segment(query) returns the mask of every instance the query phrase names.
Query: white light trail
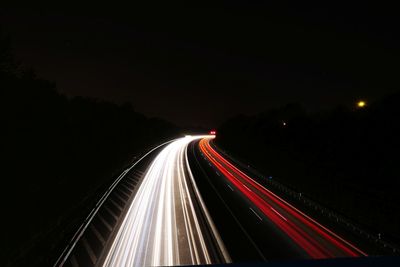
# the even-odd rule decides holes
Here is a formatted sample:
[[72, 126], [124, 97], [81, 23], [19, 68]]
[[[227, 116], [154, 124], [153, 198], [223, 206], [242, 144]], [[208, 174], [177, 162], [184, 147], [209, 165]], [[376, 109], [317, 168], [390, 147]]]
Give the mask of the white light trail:
[[209, 264], [213, 263], [210, 251], [206, 244], [198, 216], [200, 208], [204, 216], [225, 262], [231, 262], [230, 258], [201, 198], [188, 164], [187, 155], [187, 149], [189, 142], [205, 136], [187, 136], [173, 142], [165, 147], [154, 160], [150, 166], [136, 194], [106, 257], [103, 266], [161, 266]]

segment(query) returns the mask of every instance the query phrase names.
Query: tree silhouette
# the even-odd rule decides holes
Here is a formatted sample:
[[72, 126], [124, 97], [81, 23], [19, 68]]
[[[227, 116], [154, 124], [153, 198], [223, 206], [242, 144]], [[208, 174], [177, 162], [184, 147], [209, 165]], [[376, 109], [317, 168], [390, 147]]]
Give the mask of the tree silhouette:
[[57, 92], [55, 84], [46, 80], [37, 78], [33, 70], [20, 69], [13, 58], [8, 37], [0, 31], [0, 121], [1, 125], [0, 138], [0, 151], [2, 162], [2, 193], [0, 197], [2, 211], [7, 220], [1, 220], [2, 229], [7, 229], [2, 236], [4, 241], [0, 252], [0, 261], [6, 264], [15, 264], [15, 260], [21, 260], [30, 248], [35, 252], [24, 260], [31, 266], [44, 265], [43, 260], [53, 260], [49, 255], [52, 243], [56, 243], [58, 236], [47, 239], [47, 247], [41, 247], [41, 251], [34, 251], [50, 230], [73, 218], [65, 218], [67, 212], [75, 209], [88, 197], [96, 198], [95, 189], [111, 182], [115, 172], [119, 170], [135, 155], [162, 141], [177, 136], [178, 130], [176, 126], [159, 119], [150, 119], [135, 111], [131, 104], [121, 105], [84, 97], [69, 98]]
[[227, 121], [218, 129], [217, 144], [241, 158], [246, 160], [267, 175], [272, 175], [282, 182], [304, 194], [378, 232], [384, 232], [395, 240], [400, 240], [400, 217], [397, 211], [400, 200], [398, 192], [400, 169], [399, 161], [400, 141], [400, 128], [397, 124], [400, 113], [398, 106], [400, 99], [400, 93], [395, 93], [362, 109], [352, 109], [341, 107], [328, 111], [308, 115], [299, 105], [289, 105], [280, 109], [269, 110], [259, 115], [235, 117]]

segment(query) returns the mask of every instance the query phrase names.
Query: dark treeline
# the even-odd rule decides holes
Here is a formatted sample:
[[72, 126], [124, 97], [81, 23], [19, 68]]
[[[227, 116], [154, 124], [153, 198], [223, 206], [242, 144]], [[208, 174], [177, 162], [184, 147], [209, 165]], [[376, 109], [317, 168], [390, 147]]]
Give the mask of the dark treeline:
[[[75, 209], [99, 187], [111, 183], [113, 175], [137, 154], [164, 140], [170, 139], [178, 134], [178, 128], [160, 119], [150, 119], [135, 111], [130, 104], [118, 105], [80, 97], [69, 98], [58, 93], [54, 83], [35, 77], [32, 71], [26, 70], [16, 64], [10, 51], [7, 39], [0, 31], [0, 116], [1, 130], [0, 134], [1, 172], [1, 207], [2, 245], [0, 251], [0, 262], [4, 263], [11, 262], [36, 245], [55, 227], [72, 218], [65, 218], [71, 211]], [[50, 238], [46, 242], [50, 243], [58, 241]], [[42, 251], [44, 256], [49, 253]]]
[[328, 111], [311, 114], [306, 112], [300, 105], [294, 104], [278, 109], [274, 109], [255, 116], [238, 116], [227, 121], [219, 128], [217, 144], [238, 157], [244, 159], [266, 175], [271, 175], [279, 181], [328, 207], [341, 213], [370, 229], [399, 240], [400, 236], [400, 224], [399, 207], [400, 163], [399, 158], [400, 144], [399, 110], [400, 94], [394, 94], [362, 109], [341, 107]]

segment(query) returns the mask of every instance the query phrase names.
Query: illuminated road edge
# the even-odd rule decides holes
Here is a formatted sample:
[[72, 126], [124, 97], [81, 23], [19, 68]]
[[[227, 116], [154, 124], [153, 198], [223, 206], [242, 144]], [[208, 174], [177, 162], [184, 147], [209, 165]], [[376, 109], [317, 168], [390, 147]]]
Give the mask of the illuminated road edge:
[[[237, 168], [211, 147], [210, 142], [211, 138], [204, 138], [199, 143], [200, 149], [207, 158], [240, 193], [253, 203], [254, 207], [262, 213], [266, 219], [272, 222], [284, 233], [289, 237], [312, 258], [356, 257], [359, 256], [367, 256], [367, 254], [339, 236], [290, 204], [248, 176]], [[253, 209], [251, 210], [258, 216]]]
[[120, 227], [102, 266], [161, 266], [209, 264], [213, 263], [212, 252], [208, 246], [199, 218], [200, 214], [204, 216], [208, 227], [224, 262], [232, 262], [199, 193], [188, 163], [187, 149], [189, 142], [208, 136], [187, 136], [173, 142], [165, 147], [157, 156], [151, 164], [134, 198]]

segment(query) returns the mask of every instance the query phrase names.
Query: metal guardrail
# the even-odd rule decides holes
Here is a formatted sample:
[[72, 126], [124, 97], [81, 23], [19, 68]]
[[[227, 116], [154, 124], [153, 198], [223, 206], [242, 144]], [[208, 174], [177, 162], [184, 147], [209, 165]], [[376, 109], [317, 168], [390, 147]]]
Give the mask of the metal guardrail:
[[154, 151], [163, 146], [176, 140], [177, 139], [173, 139], [163, 143], [151, 149], [120, 174], [116, 180], [112, 183], [99, 200], [86, 218], [71, 239], [71, 240], [61, 254], [53, 266], [56, 267], [63, 266], [78, 242], [99, 210], [114, 189], [125, 176], [128, 173], [138, 164], [145, 158]]
[[343, 226], [348, 229], [354, 234], [370, 241], [381, 247], [383, 249], [396, 255], [400, 254], [400, 248], [395, 244], [391, 242], [384, 239], [380, 233], [373, 233], [362, 228], [354, 223], [350, 220], [344, 216], [337, 213], [310, 199], [306, 196], [300, 192], [291, 189], [277, 181], [271, 177], [267, 177], [263, 176], [262, 179], [268, 184], [279, 190], [289, 196], [301, 202], [305, 205], [309, 207], [323, 215], [338, 224]]
[[264, 183], [273, 187], [277, 190], [313, 209], [314, 211], [318, 212], [323, 216], [344, 227], [354, 234], [371, 242], [385, 251], [393, 255], [400, 255], [400, 247], [399, 245], [385, 239], [381, 233], [373, 233], [364, 229], [353, 222], [348, 218], [332, 210], [327, 208], [313, 200], [309, 198], [301, 192], [292, 189], [276, 180], [276, 177], [266, 176], [251, 167], [250, 164], [245, 164], [231, 156], [231, 155], [224, 150], [218, 147], [212, 142], [211, 143], [214, 148], [223, 154], [238, 165], [243, 169], [249, 172]]

